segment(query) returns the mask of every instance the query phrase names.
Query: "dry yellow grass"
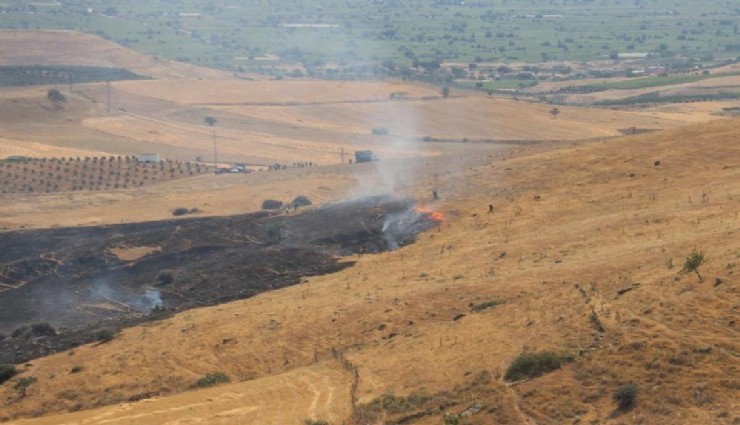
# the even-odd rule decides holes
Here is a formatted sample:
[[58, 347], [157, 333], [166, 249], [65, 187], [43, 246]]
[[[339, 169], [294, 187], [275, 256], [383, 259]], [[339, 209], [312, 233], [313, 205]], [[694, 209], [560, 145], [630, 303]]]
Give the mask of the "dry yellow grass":
[[[78, 404], [86, 408], [148, 392], [164, 395], [185, 391], [195, 378], [215, 369], [272, 389], [276, 373], [284, 387], [297, 389], [300, 407], [314, 397], [297, 376], [286, 378], [327, 357], [331, 347], [343, 348], [360, 372], [359, 403], [368, 402], [388, 390], [403, 395], [451, 390], [484, 369], [491, 373], [511, 423], [621, 423], [730, 424], [738, 421], [738, 402], [736, 306], [738, 302], [736, 270], [740, 249], [736, 233], [740, 194], [740, 120], [734, 119], [603, 142], [580, 143], [548, 151], [497, 152], [419, 161], [415, 182], [404, 191], [424, 201], [435, 188], [443, 200], [430, 206], [446, 212], [449, 223], [422, 235], [417, 243], [395, 252], [354, 258], [358, 264], [344, 271], [249, 299], [183, 313], [161, 322], [131, 328], [108, 344], [88, 346], [34, 361], [25, 374], [39, 377], [26, 398], [17, 398], [6, 384], [0, 391], [5, 416], [64, 410]], [[576, 356], [574, 363], [546, 376], [513, 386], [505, 385], [500, 378], [513, 357], [525, 349], [561, 351]], [[178, 404], [177, 399], [162, 398], [100, 411], [78, 412], [75, 420], [96, 423], [115, 410], [165, 423], [157, 414]], [[635, 410], [613, 418], [612, 391], [633, 380], [641, 389]], [[677, 273], [691, 249], [704, 250], [710, 260], [703, 268], [706, 281], [698, 283], [696, 276]], [[504, 303], [482, 313], [471, 313], [469, 305], [494, 300]], [[470, 418], [481, 424], [500, 423], [489, 409]], [[210, 411], [194, 410], [189, 420], [214, 420]], [[311, 410], [299, 407], [290, 423], [310, 417]], [[74, 387], [74, 400], [59, 399], [60, 391]], [[440, 424], [441, 413], [413, 423]], [[616, 291], [635, 282], [640, 286], [621, 296]], [[66, 374], [74, 364], [85, 367], [81, 374]], [[245, 412], [237, 414], [246, 423], [259, 423]], [[459, 414], [468, 404], [449, 406], [448, 411]], [[489, 202], [496, 206], [495, 214], [486, 214]], [[479, 400], [491, 410], [490, 399]]]
[[[334, 364], [328, 363], [299, 368], [256, 381], [247, 381], [201, 390], [195, 390], [167, 398], [146, 399], [138, 404], [123, 404], [97, 409], [93, 411], [56, 415], [30, 421], [40, 425], [63, 425], [104, 423], [114, 425], [124, 425], [164, 423], [172, 424], [199, 423], [211, 423], [241, 425], [247, 423], [302, 423], [307, 419], [322, 419], [337, 423], [349, 415], [351, 407], [349, 397], [350, 376]], [[73, 402], [78, 394], [72, 389], [59, 393], [60, 399]], [[154, 406], [143, 413], [140, 406]], [[28, 421], [21, 420], [16, 423], [22, 424]]]
[[[421, 235], [417, 243], [395, 252], [352, 258], [357, 265], [336, 274], [308, 279], [300, 285], [213, 307], [188, 311], [165, 320], [127, 329], [109, 343], [85, 346], [22, 365], [23, 375], [39, 378], [23, 398], [8, 383], [0, 387], [0, 418], [18, 418], [84, 409], [78, 412], [25, 420], [21, 423], [299, 423], [311, 417], [339, 423], [348, 418], [352, 376], [330, 359], [331, 348], [340, 349], [359, 370], [359, 404], [366, 403], [389, 391], [401, 396], [459, 390], [464, 401], [445, 408], [456, 415], [476, 402], [486, 407], [470, 419], [476, 423], [734, 424], [738, 422], [737, 272], [740, 250], [737, 234], [740, 192], [740, 119], [676, 127], [686, 120], [711, 120], [706, 111], [684, 117], [682, 110], [636, 113], [565, 107], [556, 121], [548, 115], [549, 106], [485, 98], [476, 94], [454, 93], [450, 99], [387, 101], [390, 91], [404, 91], [416, 96], [435, 95], [436, 88], [402, 84], [299, 82], [209, 82], [185, 81], [113, 83], [113, 111], [106, 111], [104, 85], [77, 85], [63, 111], [52, 110], [44, 102], [46, 88], [4, 89], [0, 93], [0, 121], [4, 150], [23, 149], [15, 140], [29, 141], [27, 152], [61, 149], [126, 154], [154, 150], [178, 160], [211, 153], [210, 129], [202, 124], [204, 116], [215, 115], [225, 157], [269, 161], [311, 160], [323, 163], [337, 163], [340, 149], [370, 148], [388, 155], [379, 164], [343, 165], [244, 175], [202, 176], [139, 189], [104, 192], [0, 196], [0, 225], [8, 228], [89, 225], [170, 218], [174, 207], [199, 208], [205, 216], [255, 211], [265, 198], [287, 199], [306, 194], [317, 204], [341, 199], [379, 184], [448, 214], [448, 223]], [[576, 361], [551, 374], [512, 386], [502, 380], [505, 369], [520, 351], [546, 349], [573, 355]], [[392, 146], [392, 138], [372, 138], [369, 129], [386, 125], [392, 133], [449, 138], [566, 139], [570, 142], [511, 147], [486, 144], [432, 143]], [[636, 409], [615, 418], [611, 392], [631, 380], [641, 386]], [[705, 283], [679, 271], [684, 258], [694, 249], [704, 250], [710, 260], [703, 268]], [[216, 370], [227, 373], [235, 383], [201, 391], [190, 391], [194, 380]], [[675, 129], [625, 138], [577, 141], [610, 135], [630, 127]], [[173, 79], [185, 74], [136, 57], [140, 67]], [[492, 376], [488, 393], [466, 386], [483, 370]], [[381, 168], [394, 163], [403, 176], [389, 184]], [[501, 300], [500, 306], [474, 314], [469, 305]], [[411, 423], [440, 424], [443, 412], [436, 411]], [[126, 247], [119, 255], [141, 255], [152, 247]], [[636, 282], [640, 285], [621, 296], [616, 291]], [[440, 193], [442, 201], [430, 202], [432, 189]], [[38, 39], [68, 35], [41, 32]], [[98, 51], [103, 58], [111, 46], [100, 46]], [[253, 103], [287, 103], [281, 106], [258, 106]]]

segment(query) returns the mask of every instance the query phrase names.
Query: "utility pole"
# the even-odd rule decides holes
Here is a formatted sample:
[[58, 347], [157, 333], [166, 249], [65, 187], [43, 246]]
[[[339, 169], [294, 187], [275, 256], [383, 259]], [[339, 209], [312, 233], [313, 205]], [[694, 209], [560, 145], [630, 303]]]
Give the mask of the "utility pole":
[[216, 135], [215, 128], [212, 128], [212, 134], [214, 150], [214, 173], [217, 173], [218, 168], [217, 153], [217, 140]]
[[106, 81], [107, 95], [107, 110], [110, 114], [111, 108], [111, 90], [110, 81]]
[[204, 123], [209, 126], [212, 130], [212, 135], [214, 154], [214, 173], [217, 173], [218, 169], [217, 150], [217, 139], [215, 129], [215, 125], [217, 122], [217, 118], [210, 116], [204, 117]]

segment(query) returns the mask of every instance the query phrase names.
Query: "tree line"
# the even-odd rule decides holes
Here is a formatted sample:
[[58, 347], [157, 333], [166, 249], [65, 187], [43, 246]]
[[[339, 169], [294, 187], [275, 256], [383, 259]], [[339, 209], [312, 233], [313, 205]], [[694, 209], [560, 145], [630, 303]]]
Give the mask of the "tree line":
[[92, 66], [68, 65], [16, 65], [12, 66], [0, 66], [0, 86], [18, 86], [52, 84], [70, 84], [125, 80], [147, 79], [148, 77], [142, 76], [122, 68], [115, 68]]

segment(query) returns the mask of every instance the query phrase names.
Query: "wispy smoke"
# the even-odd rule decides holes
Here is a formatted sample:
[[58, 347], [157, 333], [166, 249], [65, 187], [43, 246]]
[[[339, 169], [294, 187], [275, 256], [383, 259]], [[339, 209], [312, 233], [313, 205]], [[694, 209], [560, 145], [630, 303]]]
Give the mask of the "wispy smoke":
[[396, 250], [402, 245], [406, 244], [412, 241], [416, 234], [430, 227], [430, 222], [423, 217], [423, 215], [412, 208], [410, 208], [402, 212], [394, 213], [388, 215], [383, 222], [382, 231], [384, 240], [389, 250]]
[[163, 307], [163, 302], [160, 291], [152, 289], [145, 290], [143, 294], [139, 294], [130, 292], [126, 289], [116, 288], [111, 285], [108, 279], [104, 278], [96, 278], [93, 282], [90, 288], [90, 300], [107, 301], [127, 306], [133, 310], [145, 313]]
[[133, 299], [130, 304], [138, 311], [143, 312], [148, 312], [153, 310], [158, 309], [163, 307], [163, 303], [160, 291], [149, 289], [140, 297]]

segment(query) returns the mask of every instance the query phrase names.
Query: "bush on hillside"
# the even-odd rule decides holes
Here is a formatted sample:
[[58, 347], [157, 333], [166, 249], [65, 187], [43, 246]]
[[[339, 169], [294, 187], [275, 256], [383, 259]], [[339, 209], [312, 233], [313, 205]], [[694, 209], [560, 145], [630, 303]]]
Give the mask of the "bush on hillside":
[[47, 322], [40, 322], [32, 324], [30, 329], [32, 335], [37, 337], [46, 336], [52, 336], [56, 335], [56, 330]]
[[187, 208], [182, 207], [178, 207], [172, 210], [172, 215], [175, 216], [181, 216], [186, 215], [190, 213], [190, 210]]
[[616, 403], [617, 402], [619, 410], [627, 410], [633, 407], [639, 392], [639, 389], [637, 385], [633, 383], [629, 383], [621, 386], [613, 393], [613, 398]]
[[296, 197], [293, 201], [293, 205], [299, 207], [312, 205], [312, 203], [308, 197], [301, 195]]
[[14, 365], [5, 364], [0, 366], [0, 385], [1, 385], [15, 376], [18, 372]]
[[101, 343], [104, 343], [109, 342], [113, 340], [115, 336], [115, 332], [113, 329], [109, 328], [105, 328], [98, 330], [94, 335], [95, 340]]
[[262, 209], [267, 210], [274, 210], [279, 209], [283, 207], [283, 202], [278, 200], [268, 199], [269, 200], [264, 200], [262, 204]]
[[506, 381], [515, 381], [527, 378], [531, 378], [539, 376], [543, 374], [560, 368], [565, 359], [563, 357], [551, 352], [545, 352], [536, 353], [523, 353], [516, 357], [512, 363], [508, 368], [505, 375]]
[[229, 383], [230, 379], [227, 375], [221, 372], [216, 372], [207, 374], [201, 378], [196, 381], [195, 386], [199, 388], [204, 388], [213, 386], [224, 383]]
[[14, 389], [18, 391], [23, 398], [27, 395], [27, 391], [29, 387], [38, 381], [38, 378], [31, 376], [27, 377], [24, 377], [17, 380], [15, 386], [14, 384]]
[[26, 339], [31, 337], [32, 333], [30, 327], [25, 325], [16, 329], [11, 333], [11, 337], [14, 338], [21, 338]]
[[156, 278], [157, 284], [161, 285], [165, 285], [170, 284], [175, 281], [174, 273], [172, 270], [164, 269], [157, 274]]

